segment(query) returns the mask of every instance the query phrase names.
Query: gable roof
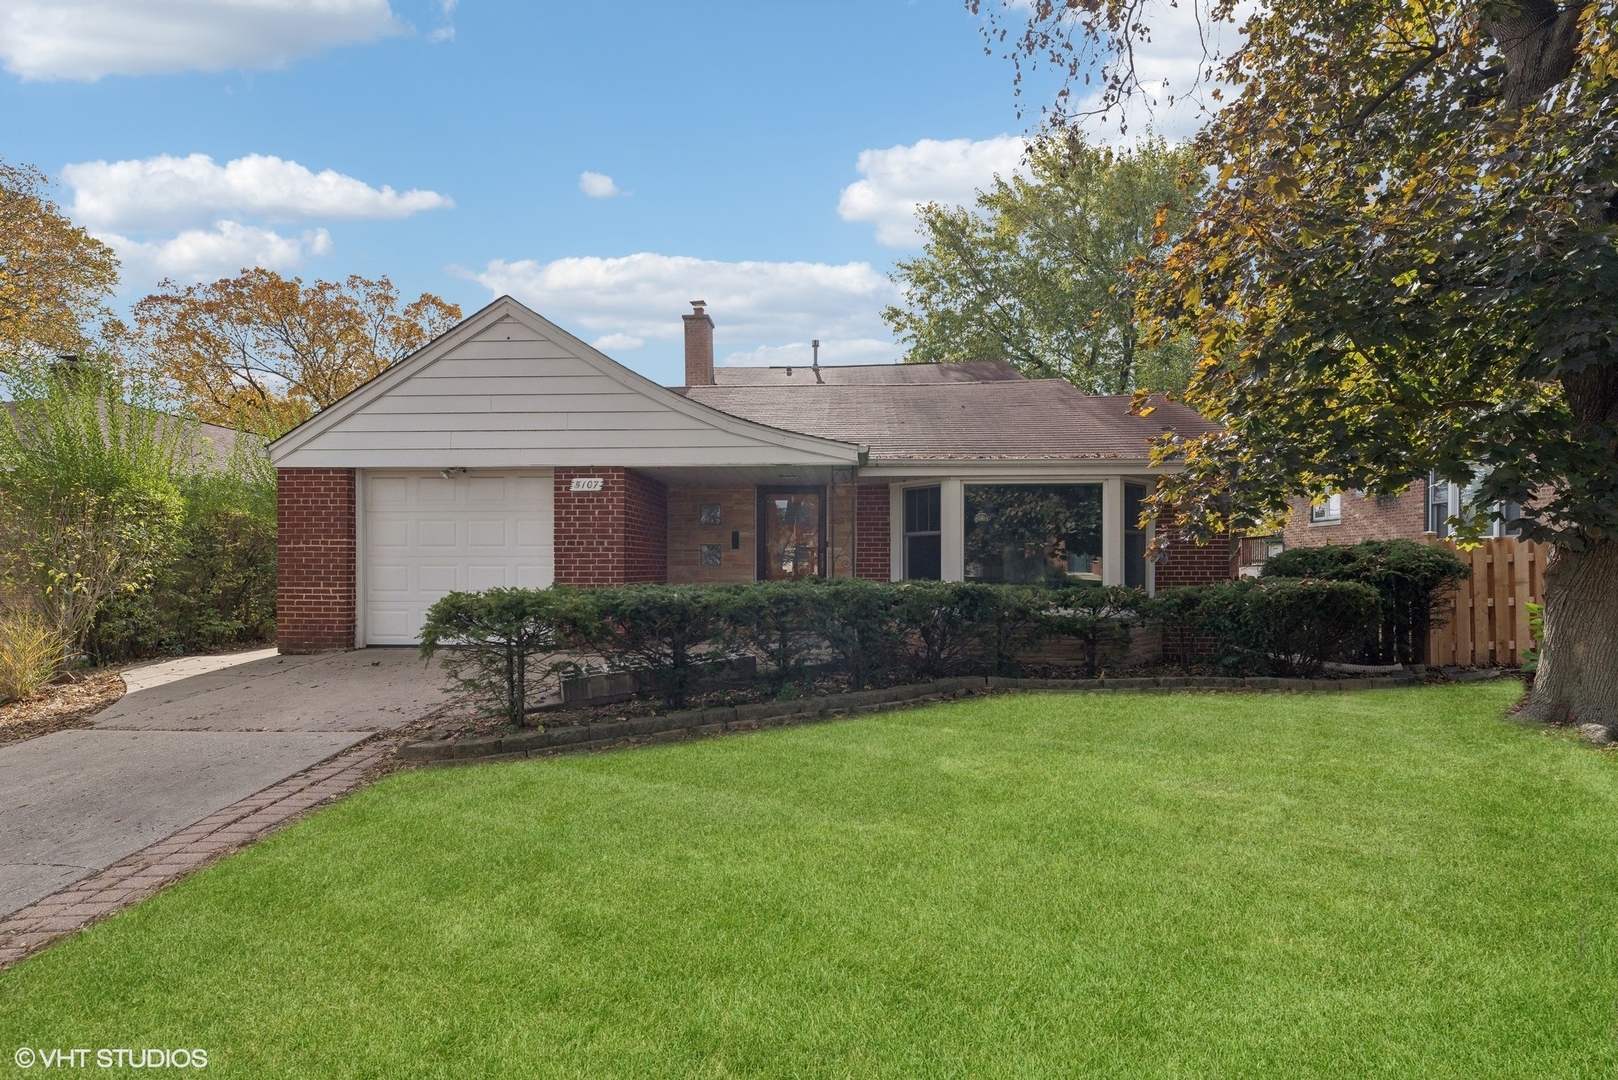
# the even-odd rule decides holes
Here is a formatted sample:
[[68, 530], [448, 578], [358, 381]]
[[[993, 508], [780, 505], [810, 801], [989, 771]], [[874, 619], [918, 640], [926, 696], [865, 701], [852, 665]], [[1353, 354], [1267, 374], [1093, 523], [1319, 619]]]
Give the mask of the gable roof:
[[852, 465], [860, 460], [861, 446], [767, 425], [713, 409], [636, 374], [508, 296], [503, 296], [271, 444], [268, 451], [277, 467], [386, 468], [617, 466], [636, 468], [724, 465]]
[[1024, 376], [1005, 360], [938, 363], [896, 363], [861, 365], [824, 365], [817, 370], [811, 366], [739, 367], [719, 367], [715, 369], [715, 383], [720, 386], [895, 385], [962, 383], [1023, 380]]
[[683, 388], [687, 397], [730, 414], [831, 439], [857, 441], [870, 447], [870, 463], [925, 460], [1003, 460], [1146, 459], [1149, 443], [1167, 427], [1186, 435], [1213, 431], [1217, 427], [1186, 406], [1155, 400], [1156, 409], [1150, 417], [1131, 416], [1129, 396], [1088, 396], [1063, 380], [1019, 380], [899, 385], [706, 386]]

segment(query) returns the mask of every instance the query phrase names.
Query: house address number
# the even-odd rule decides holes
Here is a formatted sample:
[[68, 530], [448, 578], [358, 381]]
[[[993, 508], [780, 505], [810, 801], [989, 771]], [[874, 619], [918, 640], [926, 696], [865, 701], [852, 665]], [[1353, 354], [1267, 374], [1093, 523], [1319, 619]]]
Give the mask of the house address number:
[[604, 479], [600, 477], [576, 477], [571, 480], [570, 492], [598, 492], [603, 490], [604, 484]]

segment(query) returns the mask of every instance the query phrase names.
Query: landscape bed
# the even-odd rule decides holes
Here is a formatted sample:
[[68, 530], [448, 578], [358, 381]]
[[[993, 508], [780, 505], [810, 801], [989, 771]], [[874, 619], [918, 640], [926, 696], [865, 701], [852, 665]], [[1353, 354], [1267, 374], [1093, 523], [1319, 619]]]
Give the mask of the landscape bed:
[[1611, 1076], [1617, 1068], [1618, 934], [1598, 899], [1618, 889], [1618, 762], [1562, 733], [1503, 720], [1518, 686], [1497, 683], [1316, 695], [1133, 694], [1000, 696], [645, 750], [396, 775], [0, 976], [0, 1045], [202, 1047], [220, 1075], [427, 1076]]

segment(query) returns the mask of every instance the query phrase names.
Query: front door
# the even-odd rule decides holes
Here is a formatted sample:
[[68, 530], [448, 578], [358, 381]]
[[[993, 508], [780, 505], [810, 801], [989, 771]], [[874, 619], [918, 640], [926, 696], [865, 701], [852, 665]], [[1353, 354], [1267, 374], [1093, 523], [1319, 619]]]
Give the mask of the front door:
[[759, 489], [759, 575], [760, 580], [793, 580], [825, 575], [826, 508], [824, 487]]

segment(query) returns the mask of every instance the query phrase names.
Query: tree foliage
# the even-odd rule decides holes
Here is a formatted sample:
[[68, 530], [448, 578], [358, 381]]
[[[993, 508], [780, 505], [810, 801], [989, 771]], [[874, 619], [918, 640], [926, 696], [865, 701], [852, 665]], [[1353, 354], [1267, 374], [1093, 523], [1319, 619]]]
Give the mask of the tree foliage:
[[51, 359], [55, 355], [88, 351], [95, 323], [109, 317], [105, 302], [117, 281], [118, 261], [110, 248], [71, 222], [47, 196], [47, 179], [39, 170], [27, 165], [12, 165], [0, 160], [0, 371], [14, 370], [20, 365]]
[[386, 275], [372, 281], [354, 274], [341, 283], [318, 281], [306, 287], [300, 278], [287, 279], [270, 270], [255, 267], [233, 278], [182, 288], [171, 282], [133, 306], [136, 333], [131, 345], [136, 364], [172, 385], [188, 412], [205, 421], [274, 435], [293, 427], [422, 346], [460, 319], [461, 308], [427, 292], [402, 307], [398, 292]]
[[904, 302], [883, 312], [913, 362], [1006, 359], [1028, 376], [1065, 378], [1089, 393], [1121, 393], [1137, 388], [1182, 389], [1189, 374], [1189, 342], [1171, 339], [1146, 348], [1140, 341], [1132, 268], [1159, 255], [1195, 209], [1202, 180], [1192, 154], [1154, 138], [1122, 151], [1091, 146], [1077, 137], [1045, 135], [1030, 143], [1027, 176], [997, 177], [972, 207], [929, 204], [918, 212], [926, 248], [921, 256], [899, 262], [894, 277], [904, 290]]
[[99, 608], [113, 596], [139, 589], [166, 560], [183, 509], [177, 479], [194, 465], [194, 426], [153, 408], [151, 397], [121, 380], [107, 364], [87, 365], [10, 378], [14, 399], [0, 415], [0, 586], [47, 618], [69, 645], [81, 646]]
[[[1186, 465], [1158, 494], [1159, 507], [1178, 506], [1186, 532], [1205, 534], [1264, 525], [1285, 511], [1287, 496], [1356, 488], [1391, 494], [1430, 469], [1459, 482], [1481, 473], [1480, 501], [1522, 503], [1525, 534], [1557, 545], [1546, 578], [1546, 641], [1529, 715], [1618, 723], [1618, 240], [1618, 7], [1616, 0], [1444, 0], [1416, 5], [1387, 0], [1347, 4], [1270, 0], [1245, 21], [1243, 44], [1209, 66], [1236, 95], [1197, 136], [1196, 153], [1214, 176], [1205, 207], [1172, 250], [1146, 301], [1167, 332], [1193, 334], [1199, 359], [1185, 399], [1224, 426], [1206, 437], [1163, 440], [1158, 459], [1180, 458]], [[1133, 50], [1156, 19], [1145, 0], [1105, 0], [1081, 5], [1035, 0], [1024, 35], [1009, 39], [1023, 56], [1066, 63], [1074, 74], [1099, 60], [1104, 101], [1131, 94]], [[1197, 10], [1229, 17], [1234, 4], [1217, 0]]]

